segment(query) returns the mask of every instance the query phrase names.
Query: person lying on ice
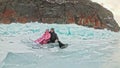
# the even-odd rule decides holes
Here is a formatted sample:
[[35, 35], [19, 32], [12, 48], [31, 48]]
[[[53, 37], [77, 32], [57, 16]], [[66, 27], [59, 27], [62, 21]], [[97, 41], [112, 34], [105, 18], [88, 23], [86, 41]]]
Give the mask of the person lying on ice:
[[57, 35], [54, 30], [54, 28], [51, 28], [50, 32], [48, 29], [47, 29], [43, 35], [41, 35], [43, 36], [34, 41], [35, 43], [43, 45], [44, 44], [55, 43], [59, 43], [59, 47], [61, 48], [65, 45], [64, 44], [60, 42]]
[[43, 44], [47, 44], [50, 39], [51, 35], [49, 32], [49, 29], [46, 29], [45, 33], [42, 35], [43, 36], [34, 41], [35, 43], [43, 45]]

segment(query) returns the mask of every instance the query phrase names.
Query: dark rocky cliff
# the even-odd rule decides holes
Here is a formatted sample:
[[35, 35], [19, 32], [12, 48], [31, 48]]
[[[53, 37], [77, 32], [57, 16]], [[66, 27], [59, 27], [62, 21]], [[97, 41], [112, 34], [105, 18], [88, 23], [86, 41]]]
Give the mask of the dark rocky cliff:
[[91, 27], [98, 29], [102, 29], [106, 28], [113, 31], [119, 31], [120, 29], [118, 25], [114, 19], [112, 12], [111, 12], [100, 5], [89, 0], [0, 0], [0, 23], [4, 23], [8, 24], [14, 22], [24, 23], [31, 22], [31, 21], [34, 22], [36, 21], [46, 23], [62, 23], [66, 24], [75, 23], [79, 25], [81, 25]]

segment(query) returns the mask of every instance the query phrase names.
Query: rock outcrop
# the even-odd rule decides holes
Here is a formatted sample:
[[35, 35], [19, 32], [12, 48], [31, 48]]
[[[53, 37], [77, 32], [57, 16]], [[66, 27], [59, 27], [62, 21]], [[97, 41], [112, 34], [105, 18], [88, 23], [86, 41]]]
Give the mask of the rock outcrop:
[[0, 0], [0, 23], [4, 23], [8, 24], [14, 22], [25, 23], [30, 22], [34, 22], [36, 21], [46, 23], [65, 23], [63, 24], [77, 23], [75, 24], [91, 27], [93, 27], [97, 29], [102, 29], [106, 28], [113, 31], [119, 31], [120, 29], [118, 25], [114, 19], [112, 12], [111, 12], [100, 5], [96, 3], [89, 0]]

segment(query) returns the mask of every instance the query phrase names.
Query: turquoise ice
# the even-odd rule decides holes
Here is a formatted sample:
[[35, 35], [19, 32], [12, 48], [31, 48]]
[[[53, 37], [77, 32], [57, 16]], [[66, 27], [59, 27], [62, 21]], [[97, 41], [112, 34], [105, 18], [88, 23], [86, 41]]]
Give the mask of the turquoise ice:
[[[120, 44], [120, 33], [118, 32], [119, 33], [112, 32], [106, 29], [102, 30], [84, 27], [73, 24], [66, 24], [68, 25], [62, 24], [43, 24], [39, 23], [35, 22], [37, 23], [26, 23], [28, 24], [13, 23], [8, 25], [2, 24], [0, 24], [0, 68], [120, 68]], [[68, 43], [69, 45], [67, 48], [63, 49], [59, 49], [58, 47], [52, 48], [34, 49], [31, 48], [31, 41], [28, 39], [30, 39], [34, 40], [41, 36], [45, 29], [49, 29], [51, 28], [55, 28], [55, 30], [58, 35], [60, 40], [65, 43]]]

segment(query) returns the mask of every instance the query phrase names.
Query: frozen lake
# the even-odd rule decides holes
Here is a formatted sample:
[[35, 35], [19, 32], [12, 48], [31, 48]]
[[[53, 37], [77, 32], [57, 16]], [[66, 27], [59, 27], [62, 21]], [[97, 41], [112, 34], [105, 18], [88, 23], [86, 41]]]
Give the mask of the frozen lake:
[[[80, 26], [73, 24], [64, 25], [62, 24], [56, 25], [58, 24], [50, 24], [32, 23], [23, 24], [15, 23], [17, 24], [13, 23], [8, 25], [0, 24], [0, 68], [120, 68], [120, 44], [120, 32], [116, 33], [105, 29], [103, 30], [101, 30]], [[35, 40], [36, 39], [41, 36], [45, 29], [49, 29], [53, 27], [54, 28], [55, 28], [56, 33], [57, 33], [60, 40], [65, 43], [68, 43], [69, 45], [67, 48], [63, 49], [59, 49], [58, 47], [52, 48], [46, 48], [36, 49], [32, 49], [31, 45], [32, 45], [31, 41], [29, 39]]]

